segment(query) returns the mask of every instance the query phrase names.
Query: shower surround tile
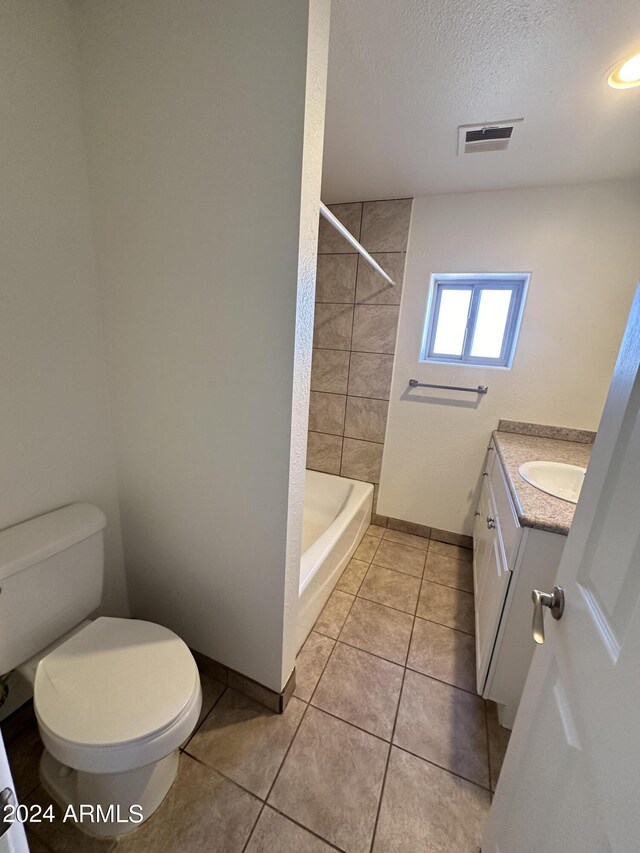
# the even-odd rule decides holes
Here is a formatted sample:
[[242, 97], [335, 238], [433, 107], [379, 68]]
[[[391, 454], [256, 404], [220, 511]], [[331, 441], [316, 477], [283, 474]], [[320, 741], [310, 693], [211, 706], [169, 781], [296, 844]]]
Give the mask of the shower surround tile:
[[315, 303], [314, 332], [313, 346], [327, 349], [350, 350], [354, 308], [353, 305], [326, 303]]
[[[324, 217], [320, 215], [319, 220], [318, 254], [341, 253], [353, 253], [354, 249]], [[362, 202], [329, 205], [329, 209], [355, 238], [359, 240], [362, 217]]]
[[[379, 482], [390, 392], [412, 200], [401, 199], [377, 202], [333, 204], [330, 209], [357, 240], [366, 231], [370, 251], [395, 282], [391, 285], [355, 252], [354, 248], [321, 216], [317, 263], [309, 435], [308, 467], [375, 484]], [[341, 412], [342, 401], [322, 400], [317, 394], [347, 395], [346, 408]], [[387, 518], [376, 514], [375, 493], [372, 518], [386, 525]], [[341, 445], [331, 441], [330, 436], [344, 437]]]
[[309, 430], [314, 432], [341, 436], [344, 432], [346, 397], [338, 394], [310, 391]]
[[370, 442], [348, 438], [344, 438], [343, 442], [341, 475], [346, 477], [371, 483], [379, 483], [382, 462], [383, 444]]
[[395, 199], [371, 202], [364, 202], [362, 214], [360, 241], [367, 251], [372, 253], [381, 252], [406, 252], [408, 239], [412, 204], [412, 199]]
[[395, 350], [399, 312], [399, 307], [391, 305], [356, 305], [353, 320], [353, 333], [351, 346], [352, 350], [373, 353], [393, 354]]
[[358, 265], [355, 301], [358, 303], [400, 305], [405, 262], [405, 255], [400, 253], [384, 252], [371, 255], [394, 281], [394, 285], [390, 284], [375, 270], [368, 264], [363, 262]]
[[332, 474], [339, 474], [342, 454], [342, 447], [343, 439], [339, 436], [325, 434], [321, 433], [309, 432], [308, 435], [306, 466], [310, 469]]
[[374, 442], [384, 443], [388, 410], [388, 401], [356, 397], [348, 397], [346, 404], [346, 415], [344, 425], [344, 436], [352, 438], [361, 439]]
[[346, 394], [348, 385], [350, 355], [349, 351], [325, 349], [314, 349], [313, 354], [311, 380], [311, 391], [326, 392], [341, 394]]
[[358, 256], [353, 254], [338, 255], [334, 254], [318, 255], [316, 277], [316, 287], [315, 302], [320, 303], [353, 303], [355, 299], [356, 285], [356, 275], [358, 264]]
[[389, 354], [351, 352], [348, 388], [348, 395], [384, 400], [389, 400], [393, 368], [394, 356]]

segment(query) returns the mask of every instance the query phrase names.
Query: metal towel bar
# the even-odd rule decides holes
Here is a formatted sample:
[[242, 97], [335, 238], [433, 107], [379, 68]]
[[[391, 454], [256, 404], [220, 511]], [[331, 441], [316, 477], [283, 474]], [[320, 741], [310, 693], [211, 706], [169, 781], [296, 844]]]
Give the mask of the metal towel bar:
[[440, 384], [422, 383], [415, 379], [409, 379], [409, 387], [421, 387], [470, 392], [483, 395], [488, 393], [488, 385], [479, 385], [476, 387], [469, 387], [445, 385]]

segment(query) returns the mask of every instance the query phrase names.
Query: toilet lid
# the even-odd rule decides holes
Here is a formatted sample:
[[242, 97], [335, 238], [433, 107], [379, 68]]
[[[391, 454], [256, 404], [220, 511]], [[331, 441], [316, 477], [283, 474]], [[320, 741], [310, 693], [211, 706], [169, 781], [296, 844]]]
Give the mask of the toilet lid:
[[169, 727], [185, 708], [193, 694], [199, 678], [195, 662], [187, 645], [168, 628], [140, 620], [100, 617], [69, 639], [40, 661], [36, 673], [34, 689], [34, 704], [38, 718], [53, 734], [72, 743], [98, 746], [120, 744], [148, 737]]

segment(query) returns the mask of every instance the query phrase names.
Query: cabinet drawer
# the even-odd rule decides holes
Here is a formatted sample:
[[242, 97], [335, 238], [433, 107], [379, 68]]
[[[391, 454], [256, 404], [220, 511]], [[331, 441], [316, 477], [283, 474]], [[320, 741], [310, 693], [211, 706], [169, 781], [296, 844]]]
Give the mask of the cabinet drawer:
[[495, 508], [497, 515], [497, 524], [503, 544], [505, 557], [508, 569], [513, 570], [521, 538], [522, 529], [518, 521], [500, 460], [496, 460], [493, 466], [490, 477], [492, 496], [495, 503]]

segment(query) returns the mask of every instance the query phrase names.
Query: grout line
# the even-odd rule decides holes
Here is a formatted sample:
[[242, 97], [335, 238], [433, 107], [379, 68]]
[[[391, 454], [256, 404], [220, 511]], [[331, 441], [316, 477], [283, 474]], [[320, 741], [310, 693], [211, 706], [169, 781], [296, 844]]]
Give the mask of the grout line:
[[358, 730], [365, 734], [378, 740], [387, 745], [392, 745], [390, 740], [367, 729], [349, 720], [346, 720], [335, 713], [317, 705], [310, 704], [310, 707], [340, 722]]
[[491, 793], [490, 789], [486, 786], [480, 783], [462, 775], [452, 770], [410, 750], [396, 743], [392, 743], [392, 746], [399, 750], [443, 771], [474, 786], [487, 793]]
[[[406, 677], [408, 656], [409, 656], [416, 616], [414, 612], [411, 631], [403, 668], [401, 688], [398, 699], [390, 741], [378, 803], [371, 841], [370, 851], [373, 851], [380, 815], [382, 803], [384, 796], [392, 746], [394, 740], [396, 727], [404, 689], [404, 685]], [[418, 596], [418, 602], [419, 600], [423, 581], [421, 578], [420, 588]]]
[[183, 754], [209, 771], [217, 774], [236, 787], [260, 802], [265, 802], [262, 798], [222, 771], [217, 768], [207, 763], [200, 758], [191, 753], [186, 750], [183, 750]]
[[[201, 729], [205, 722], [221, 700], [222, 698], [229, 688], [228, 685], [222, 685], [224, 689], [222, 691], [214, 702], [212, 706], [202, 719], [198, 724], [184, 745], [181, 749], [184, 751], [198, 731]], [[209, 676], [214, 681], [218, 681], [210, 676]], [[201, 675], [200, 671], [198, 675]], [[216, 682], [220, 684], [222, 682]]]
[[268, 808], [285, 818], [308, 833], [319, 839], [332, 849], [338, 851], [341, 853], [347, 853], [344, 849], [337, 846], [327, 839], [308, 827], [296, 820], [286, 813], [270, 803], [265, 803], [265, 808]]

